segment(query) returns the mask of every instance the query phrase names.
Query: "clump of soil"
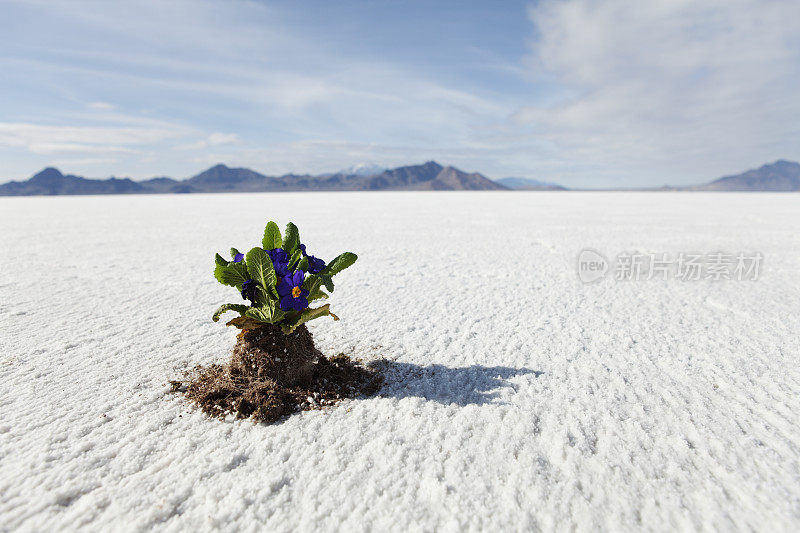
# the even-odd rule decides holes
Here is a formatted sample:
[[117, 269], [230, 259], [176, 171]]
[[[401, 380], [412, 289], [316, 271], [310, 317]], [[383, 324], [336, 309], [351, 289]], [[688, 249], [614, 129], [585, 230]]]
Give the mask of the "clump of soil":
[[222, 418], [231, 413], [238, 418], [252, 417], [255, 421], [271, 422], [298, 410], [320, 409], [344, 399], [377, 392], [383, 382], [381, 374], [375, 369], [364, 367], [343, 354], [327, 358], [315, 347], [312, 336], [303, 324], [291, 334], [285, 335], [277, 326], [267, 325], [261, 328], [242, 330], [239, 334], [229, 364], [197, 367], [182, 380], [170, 382], [175, 392], [185, 392], [187, 397], [209, 415]]

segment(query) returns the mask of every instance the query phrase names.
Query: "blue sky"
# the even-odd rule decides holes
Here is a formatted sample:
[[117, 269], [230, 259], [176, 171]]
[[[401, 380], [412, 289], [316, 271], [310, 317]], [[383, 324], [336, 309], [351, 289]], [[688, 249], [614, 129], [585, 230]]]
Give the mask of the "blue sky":
[[644, 2], [585, 0], [529, 2], [297, 2], [186, 0], [133, 2], [2, 0], [0, 12], [0, 181], [26, 178], [48, 164], [83, 176], [188, 177], [219, 161], [276, 175], [288, 172], [328, 172], [366, 161], [390, 167], [434, 160], [493, 177], [524, 176], [579, 187], [651, 186], [702, 182], [782, 158], [800, 160], [800, 3], [787, 0], [680, 0]]

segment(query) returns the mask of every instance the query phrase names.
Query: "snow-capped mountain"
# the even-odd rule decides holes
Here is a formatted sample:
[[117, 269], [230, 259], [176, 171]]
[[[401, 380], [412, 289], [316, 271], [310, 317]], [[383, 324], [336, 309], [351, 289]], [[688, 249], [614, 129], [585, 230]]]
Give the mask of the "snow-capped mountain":
[[372, 163], [360, 163], [341, 170], [337, 173], [345, 175], [354, 175], [363, 177], [377, 175], [388, 169], [379, 165]]

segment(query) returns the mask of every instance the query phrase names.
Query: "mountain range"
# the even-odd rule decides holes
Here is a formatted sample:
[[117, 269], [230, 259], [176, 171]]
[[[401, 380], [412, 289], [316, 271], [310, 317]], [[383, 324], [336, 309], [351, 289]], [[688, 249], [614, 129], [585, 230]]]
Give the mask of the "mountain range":
[[246, 168], [232, 168], [219, 164], [185, 180], [175, 180], [166, 176], [140, 181], [134, 181], [128, 178], [90, 179], [72, 175], [65, 175], [55, 168], [47, 168], [25, 181], [13, 181], [0, 185], [0, 195], [13, 196], [40, 195], [70, 195], [172, 193], [256, 192], [279, 191], [369, 191], [392, 190], [503, 190], [508, 188], [477, 173], [467, 173], [450, 166], [444, 167], [433, 161], [422, 164], [383, 170], [375, 168], [356, 168], [354, 173], [344, 171], [320, 176], [288, 174], [280, 177], [270, 177]]
[[494, 180], [510, 189], [517, 190], [568, 190], [564, 187], [554, 183], [541, 181], [533, 179], [520, 177], [508, 177]]
[[[509, 177], [493, 181], [479, 173], [467, 173], [451, 166], [443, 166], [432, 160], [423, 164], [386, 169], [372, 165], [359, 165], [332, 174], [314, 175], [287, 174], [279, 177], [270, 177], [246, 168], [232, 168], [218, 164], [190, 178], [178, 180], [167, 177], [157, 177], [142, 181], [136, 181], [126, 178], [90, 179], [73, 175], [65, 175], [55, 168], [47, 168], [24, 181], [12, 181], [0, 185], [0, 196], [128, 194], [309, 191], [487, 190], [567, 190], [559, 185], [527, 178]], [[684, 187], [664, 187], [659, 190], [700, 191], [764, 191], [781, 192], [800, 191], [800, 163], [780, 160], [737, 175], [726, 176], [703, 185]]]
[[688, 190], [715, 191], [747, 191], [770, 192], [793, 192], [800, 191], [800, 163], [783, 160], [779, 160], [771, 164], [766, 164], [756, 169], [752, 169], [740, 174], [722, 177], [705, 185], [686, 188]]

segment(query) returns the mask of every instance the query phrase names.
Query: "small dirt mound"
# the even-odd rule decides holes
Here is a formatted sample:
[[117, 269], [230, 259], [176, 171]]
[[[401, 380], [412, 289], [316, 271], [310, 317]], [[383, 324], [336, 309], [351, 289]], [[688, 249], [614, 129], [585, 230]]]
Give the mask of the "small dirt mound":
[[252, 417], [255, 421], [271, 422], [298, 410], [320, 409], [344, 399], [377, 392], [384, 380], [377, 370], [364, 367], [343, 354], [328, 359], [316, 349], [310, 333], [304, 324], [286, 336], [277, 326], [269, 325], [258, 329], [244, 330], [239, 333], [231, 361], [226, 365], [198, 366], [188, 374], [184, 380], [171, 381], [174, 392], [186, 392], [186, 397], [211, 416], [223, 417], [232, 412], [238, 418]]

